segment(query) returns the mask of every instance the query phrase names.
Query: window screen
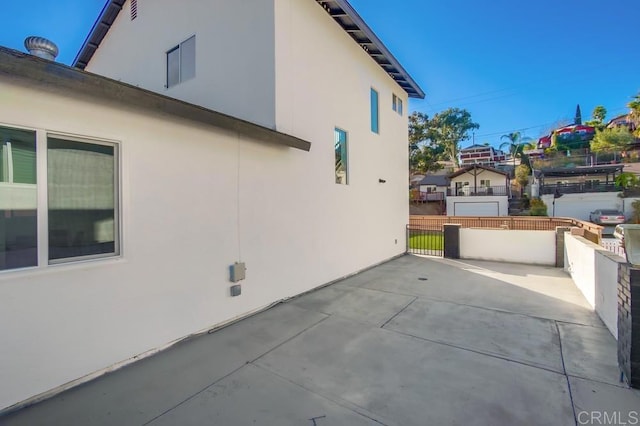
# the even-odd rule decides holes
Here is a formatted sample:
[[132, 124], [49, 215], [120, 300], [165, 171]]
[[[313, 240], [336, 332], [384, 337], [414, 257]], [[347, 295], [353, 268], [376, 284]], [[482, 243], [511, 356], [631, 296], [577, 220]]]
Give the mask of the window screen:
[[47, 152], [49, 247], [49, 261], [87, 256], [94, 256], [118, 254], [118, 229], [116, 181], [117, 171], [117, 155], [116, 146], [74, 141], [53, 137], [49, 137]]

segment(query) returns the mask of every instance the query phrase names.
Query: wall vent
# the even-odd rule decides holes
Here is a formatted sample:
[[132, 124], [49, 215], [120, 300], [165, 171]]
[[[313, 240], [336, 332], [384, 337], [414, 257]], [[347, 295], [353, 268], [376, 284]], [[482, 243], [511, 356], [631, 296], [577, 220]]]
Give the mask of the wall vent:
[[131, 20], [133, 20], [137, 18], [137, 13], [138, 9], [137, 4], [137, 0], [131, 0], [130, 7]]

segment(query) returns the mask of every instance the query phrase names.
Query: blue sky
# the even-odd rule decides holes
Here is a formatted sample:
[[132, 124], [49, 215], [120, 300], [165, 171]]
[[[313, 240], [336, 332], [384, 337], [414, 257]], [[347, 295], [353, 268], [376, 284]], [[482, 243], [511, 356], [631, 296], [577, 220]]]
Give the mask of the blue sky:
[[[639, 0], [612, 0], [606, 3], [599, 0], [540, 0], [530, 1], [496, 0], [481, 2], [474, 0], [349, 0], [354, 7], [427, 93], [426, 100], [412, 100], [410, 108], [431, 115], [448, 107], [466, 108], [480, 127], [476, 134], [476, 142], [499, 146], [501, 134], [521, 130], [526, 136], [537, 138], [561, 121], [572, 119], [577, 103], [581, 106], [583, 117], [589, 117], [595, 105], [605, 105], [609, 118], [626, 112], [626, 104], [640, 89], [640, 55], [638, 51], [640, 4]], [[40, 35], [55, 41], [61, 52], [58, 60], [67, 64], [71, 63], [104, 4], [105, 0], [41, 0], [28, 2], [3, 1], [0, 7], [3, 24], [0, 28], [0, 45], [24, 51], [23, 40], [30, 35]]]

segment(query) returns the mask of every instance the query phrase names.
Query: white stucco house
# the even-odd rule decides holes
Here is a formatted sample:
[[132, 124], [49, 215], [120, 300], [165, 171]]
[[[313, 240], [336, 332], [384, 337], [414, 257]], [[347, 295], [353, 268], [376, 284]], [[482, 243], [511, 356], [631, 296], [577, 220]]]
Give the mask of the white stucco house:
[[[156, 352], [188, 336], [216, 327], [403, 253], [408, 212], [407, 98], [425, 96], [421, 89], [346, 1], [282, 0], [137, 1], [109, 0], [72, 67], [0, 47], [0, 279], [0, 339], [3, 348], [0, 366], [0, 411], [19, 407]], [[246, 264], [246, 279], [231, 283], [229, 269], [237, 262]]]
[[509, 177], [507, 173], [484, 165], [475, 164], [461, 168], [448, 176], [450, 184], [449, 194], [446, 199], [447, 205], [447, 214], [453, 216], [507, 216], [509, 203], [510, 191]]

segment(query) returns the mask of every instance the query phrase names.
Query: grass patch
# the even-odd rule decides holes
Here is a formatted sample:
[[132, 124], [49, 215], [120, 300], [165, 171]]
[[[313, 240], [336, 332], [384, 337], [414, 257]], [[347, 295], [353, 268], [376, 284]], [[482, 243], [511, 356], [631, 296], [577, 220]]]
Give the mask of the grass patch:
[[444, 238], [442, 232], [434, 232], [424, 231], [409, 236], [409, 248], [417, 250], [443, 250], [443, 242]]

